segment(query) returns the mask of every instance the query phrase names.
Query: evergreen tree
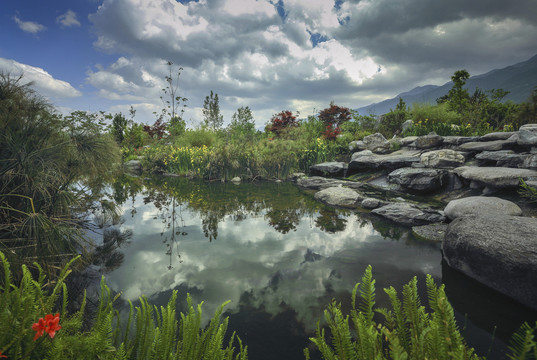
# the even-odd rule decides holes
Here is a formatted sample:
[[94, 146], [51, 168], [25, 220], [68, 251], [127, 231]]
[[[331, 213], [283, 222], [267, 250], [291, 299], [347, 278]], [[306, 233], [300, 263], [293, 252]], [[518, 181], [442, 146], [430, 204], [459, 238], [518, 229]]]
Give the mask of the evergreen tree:
[[223, 117], [220, 112], [218, 95], [211, 90], [210, 95], [206, 96], [203, 107], [204, 125], [214, 130], [221, 128], [223, 124]]

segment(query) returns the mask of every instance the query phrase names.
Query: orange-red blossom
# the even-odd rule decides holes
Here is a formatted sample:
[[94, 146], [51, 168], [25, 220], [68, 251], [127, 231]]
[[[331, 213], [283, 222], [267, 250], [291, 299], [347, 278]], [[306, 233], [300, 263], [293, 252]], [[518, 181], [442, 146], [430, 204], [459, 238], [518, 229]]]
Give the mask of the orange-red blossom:
[[56, 331], [60, 330], [61, 326], [59, 325], [60, 315], [59, 313], [55, 314], [57, 315], [47, 314], [44, 319], [40, 318], [37, 323], [32, 324], [32, 328], [36, 333], [33, 340], [35, 341], [40, 337], [46, 332], [51, 337], [49, 338], [54, 338]]

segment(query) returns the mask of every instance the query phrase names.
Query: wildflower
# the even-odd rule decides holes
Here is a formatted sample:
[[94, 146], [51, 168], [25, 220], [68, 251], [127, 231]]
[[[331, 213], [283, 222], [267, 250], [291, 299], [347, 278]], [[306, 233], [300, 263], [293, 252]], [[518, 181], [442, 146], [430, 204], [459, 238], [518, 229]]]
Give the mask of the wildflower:
[[44, 332], [49, 334], [50, 338], [54, 338], [56, 332], [62, 328], [59, 324], [59, 318], [60, 314], [58, 312], [56, 315], [48, 314], [44, 317], [46, 319], [40, 318], [37, 323], [32, 324], [32, 329], [37, 332], [33, 340], [36, 340], [44, 334]]
[[0, 351], [0, 358], [7, 358], [7, 356], [5, 355], [3, 355], [3, 351], [1, 349]]

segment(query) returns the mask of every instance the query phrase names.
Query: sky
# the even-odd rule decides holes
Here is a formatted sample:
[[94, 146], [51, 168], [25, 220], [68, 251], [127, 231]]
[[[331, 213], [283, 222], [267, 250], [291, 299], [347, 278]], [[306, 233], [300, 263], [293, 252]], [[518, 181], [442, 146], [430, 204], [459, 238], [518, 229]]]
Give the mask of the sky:
[[192, 128], [200, 125], [204, 99], [212, 91], [218, 94], [225, 125], [230, 122], [233, 114], [238, 108], [247, 106], [252, 110], [257, 127], [262, 127], [275, 114], [283, 110], [298, 111], [303, 119], [329, 106], [330, 102], [353, 109], [396, 96], [417, 86], [445, 84], [456, 70], [467, 69], [472, 76], [527, 60], [537, 53], [537, 0], [247, 0], [0, 0], [0, 71], [14, 75], [24, 74], [23, 82], [33, 81], [35, 89], [63, 113], [78, 110], [128, 114], [131, 106], [136, 110], [135, 121], [150, 124], [156, 120], [155, 112], [160, 113], [167, 95], [163, 93], [170, 70], [178, 87], [177, 94], [186, 99], [183, 117]]

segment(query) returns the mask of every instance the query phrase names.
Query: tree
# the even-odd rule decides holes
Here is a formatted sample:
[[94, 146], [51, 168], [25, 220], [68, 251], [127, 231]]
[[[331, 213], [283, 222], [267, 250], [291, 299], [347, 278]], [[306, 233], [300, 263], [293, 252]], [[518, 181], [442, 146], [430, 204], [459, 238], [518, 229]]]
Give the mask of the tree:
[[[166, 64], [168, 67], [168, 75], [165, 76], [165, 80], [167, 84], [162, 90], [164, 94], [160, 98], [164, 106], [153, 127], [156, 128], [164, 126], [169, 129], [170, 133], [175, 136], [181, 135], [186, 130], [186, 124], [182, 117], [186, 105], [187, 97], [178, 96], [179, 80], [183, 67], [178, 67], [175, 78], [174, 76], [173, 62], [167, 60]], [[158, 139], [162, 138], [163, 134], [162, 132]], [[154, 114], [157, 115], [156, 111]]]
[[232, 116], [232, 120], [229, 126], [230, 135], [233, 140], [237, 140], [246, 139], [251, 140], [255, 132], [255, 124], [252, 113], [249, 107], [240, 107]]
[[408, 112], [406, 104], [402, 98], [399, 98], [399, 102], [396, 106], [395, 110], [391, 109], [391, 111], [383, 116], [381, 123], [379, 127], [379, 131], [386, 137], [392, 137], [392, 135], [398, 133], [401, 129], [401, 127], [408, 115]]
[[454, 83], [452, 88], [448, 93], [448, 103], [451, 110], [455, 111], [461, 115], [467, 109], [470, 96], [469, 95], [468, 90], [463, 88], [466, 83], [466, 81], [471, 77], [467, 70], [462, 69], [455, 72], [451, 79]]
[[518, 111], [516, 124], [514, 124], [515, 128], [516, 129], [525, 124], [537, 122], [537, 86], [532, 92], [528, 99], [525, 102], [521, 103]]
[[297, 120], [297, 117], [293, 115], [291, 111], [285, 110], [279, 113], [274, 115], [271, 120], [267, 125], [266, 130], [272, 133], [277, 136], [281, 136], [284, 132], [291, 128], [300, 126]]
[[218, 95], [211, 90], [210, 95], [205, 98], [204, 104], [202, 112], [204, 117], [204, 125], [214, 130], [221, 128], [223, 124], [223, 117], [220, 112]]
[[119, 144], [123, 143], [125, 130], [128, 124], [128, 120], [120, 113], [116, 113], [113, 118], [112, 123], [112, 133], [117, 143]]
[[324, 133], [324, 137], [328, 139], [335, 139], [341, 132], [340, 126], [345, 122], [349, 121], [351, 117], [351, 114], [349, 109], [345, 107], [341, 107], [334, 104], [334, 102], [331, 102], [329, 107], [319, 112], [319, 118], [323, 123], [326, 129]]

